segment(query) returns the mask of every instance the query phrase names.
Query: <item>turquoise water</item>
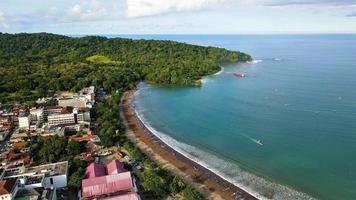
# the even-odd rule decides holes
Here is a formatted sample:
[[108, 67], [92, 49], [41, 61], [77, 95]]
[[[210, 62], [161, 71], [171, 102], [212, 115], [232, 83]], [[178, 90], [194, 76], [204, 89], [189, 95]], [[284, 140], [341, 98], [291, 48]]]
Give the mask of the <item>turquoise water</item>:
[[[305, 35], [237, 36], [161, 36], [129, 36], [136, 38], [169, 39], [193, 44], [217, 46], [233, 50], [240, 50], [251, 54], [259, 63], [226, 65], [222, 74], [207, 77], [202, 87], [188, 88], [167, 88], [140, 84], [141, 90], [135, 97], [135, 102], [139, 112], [153, 128], [183, 144], [188, 144], [210, 155], [214, 155], [228, 163], [236, 164], [246, 170], [273, 182], [282, 184], [321, 199], [356, 199], [356, 35]], [[224, 174], [231, 177], [242, 184], [251, 182], [241, 181], [233, 165], [229, 168], [218, 169]], [[236, 78], [231, 74], [238, 71], [246, 73], [247, 78]], [[191, 151], [191, 156], [201, 160], [205, 159]], [[255, 140], [260, 140], [264, 146], [259, 145]], [[219, 166], [213, 161], [207, 164]], [[258, 190], [258, 186], [251, 188]]]

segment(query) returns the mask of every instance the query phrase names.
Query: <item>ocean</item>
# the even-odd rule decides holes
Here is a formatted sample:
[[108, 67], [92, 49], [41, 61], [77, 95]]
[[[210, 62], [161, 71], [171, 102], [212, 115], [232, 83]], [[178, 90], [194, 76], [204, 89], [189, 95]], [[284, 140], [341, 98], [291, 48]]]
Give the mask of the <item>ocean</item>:
[[[255, 61], [250, 63], [229, 64], [223, 66], [221, 73], [205, 77], [202, 87], [163, 87], [141, 83], [134, 99], [136, 111], [153, 131], [171, 146], [230, 181], [262, 198], [281, 199], [308, 199], [314, 197], [320, 199], [343, 200], [356, 199], [356, 35], [125, 35], [120, 37], [171, 40], [206, 46], [214, 46], [251, 53]], [[233, 75], [234, 72], [246, 73], [246, 77], [238, 78]]]

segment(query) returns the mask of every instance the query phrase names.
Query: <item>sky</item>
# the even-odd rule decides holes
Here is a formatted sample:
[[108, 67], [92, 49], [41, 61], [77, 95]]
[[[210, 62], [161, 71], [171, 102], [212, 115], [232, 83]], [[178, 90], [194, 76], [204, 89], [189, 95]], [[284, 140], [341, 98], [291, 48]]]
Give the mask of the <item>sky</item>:
[[356, 0], [55, 0], [0, 0], [0, 32], [14, 33], [25, 32], [48, 32], [62, 34], [192, 34], [287, 34], [310, 33], [356, 33]]

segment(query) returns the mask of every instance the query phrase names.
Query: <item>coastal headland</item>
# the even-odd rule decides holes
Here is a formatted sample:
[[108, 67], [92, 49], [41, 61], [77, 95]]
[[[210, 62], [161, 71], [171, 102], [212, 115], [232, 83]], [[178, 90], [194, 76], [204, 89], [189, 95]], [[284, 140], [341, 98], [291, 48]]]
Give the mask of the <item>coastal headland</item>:
[[209, 170], [187, 158], [167, 145], [148, 130], [135, 114], [131, 104], [131, 98], [135, 91], [131, 90], [124, 94], [121, 100], [120, 109], [120, 113], [123, 119], [127, 129], [126, 134], [129, 139], [133, 142], [152, 159], [157, 162], [160, 166], [185, 179], [190, 184], [204, 195], [208, 199], [226, 199], [226, 200], [238, 198], [243, 198], [247, 200], [253, 200], [258, 199], [245, 191], [228, 182]]

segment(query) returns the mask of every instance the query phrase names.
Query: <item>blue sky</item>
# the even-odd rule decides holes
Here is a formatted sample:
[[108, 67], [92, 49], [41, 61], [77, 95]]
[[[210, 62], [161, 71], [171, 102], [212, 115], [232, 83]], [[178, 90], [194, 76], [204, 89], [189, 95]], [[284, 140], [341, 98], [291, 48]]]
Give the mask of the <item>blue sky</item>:
[[0, 32], [16, 33], [21, 32], [49, 32], [63, 34], [257, 34], [290, 33], [356, 33], [356, 0], [59, 0], [0, 0]]

